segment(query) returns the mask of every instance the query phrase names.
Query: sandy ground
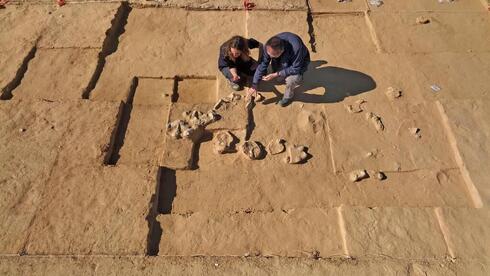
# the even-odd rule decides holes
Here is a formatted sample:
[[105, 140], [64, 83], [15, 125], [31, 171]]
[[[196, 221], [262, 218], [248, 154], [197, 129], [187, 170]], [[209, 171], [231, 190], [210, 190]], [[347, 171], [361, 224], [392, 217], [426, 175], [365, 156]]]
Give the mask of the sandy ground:
[[[490, 114], [490, 47], [490, 18], [487, 0], [430, 1], [426, 0], [397, 1], [387, 0], [378, 8], [363, 0], [345, 2], [314, 0], [277, 1], [257, 0], [255, 9], [244, 12], [240, 0], [176, 1], [69, 1], [61, 8], [49, 1], [10, 1], [0, 13], [0, 275], [204, 275], [490, 275], [490, 266]], [[253, 37], [263, 42], [282, 30], [298, 33], [310, 50], [312, 61], [292, 104], [284, 109], [275, 104], [283, 96], [284, 84], [262, 82], [260, 90], [265, 100], [248, 105], [242, 90], [232, 101], [215, 103], [233, 93], [215, 65], [220, 44], [234, 34]], [[196, 130], [191, 138], [174, 139], [166, 124], [185, 118], [187, 110], [207, 113], [214, 108], [220, 119]], [[255, 142], [262, 151], [254, 161], [241, 151], [246, 142]], [[229, 140], [227, 153], [218, 153], [219, 143], [222, 136]], [[365, 171], [366, 177], [352, 182], [352, 174]], [[304, 160], [297, 165], [286, 162], [302, 156]]]

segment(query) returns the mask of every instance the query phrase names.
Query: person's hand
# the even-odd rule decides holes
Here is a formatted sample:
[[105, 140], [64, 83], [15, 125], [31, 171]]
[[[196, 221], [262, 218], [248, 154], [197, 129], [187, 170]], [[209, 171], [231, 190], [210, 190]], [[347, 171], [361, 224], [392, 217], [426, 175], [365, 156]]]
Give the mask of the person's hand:
[[257, 90], [254, 88], [252, 87], [248, 89], [247, 92], [247, 97], [252, 97], [250, 96], [254, 97], [257, 96]]
[[274, 73], [267, 75], [262, 78], [262, 80], [267, 81], [269, 81], [275, 79], [277, 76], [278, 78], [278, 73]]

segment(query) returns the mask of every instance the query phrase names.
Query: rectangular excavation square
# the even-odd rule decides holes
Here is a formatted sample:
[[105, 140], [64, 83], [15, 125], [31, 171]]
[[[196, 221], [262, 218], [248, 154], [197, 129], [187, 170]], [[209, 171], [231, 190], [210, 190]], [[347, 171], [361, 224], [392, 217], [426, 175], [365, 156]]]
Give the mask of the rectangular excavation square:
[[40, 203], [45, 186], [55, 162], [65, 133], [69, 124], [69, 116], [64, 116], [70, 112], [71, 105], [55, 102], [33, 101], [0, 101], [0, 161], [0, 222], [2, 226], [0, 230], [0, 254], [18, 254], [22, 251], [28, 235], [28, 227], [36, 212]]
[[467, 189], [473, 201], [475, 207], [490, 206], [490, 188], [488, 184], [489, 179], [488, 170], [488, 163], [485, 161], [490, 154], [490, 112], [488, 108], [489, 100], [442, 100], [437, 103], [440, 114], [451, 145], [452, 154], [453, 153], [467, 185]]
[[310, 0], [311, 13], [350, 13], [359, 12], [361, 13], [369, 9], [368, 8], [367, 3], [363, 0], [356, 0], [340, 2], [339, 1], [317, 0]]
[[38, 44], [39, 48], [62, 48], [66, 47], [93, 48], [102, 48], [106, 35], [113, 25], [122, 24], [120, 17], [116, 19], [116, 14], [120, 15], [121, 11], [117, 12], [121, 5], [120, 3], [90, 3], [90, 5], [78, 5], [80, 4], [67, 5], [60, 9], [55, 9], [50, 15], [46, 14], [50, 20]]
[[162, 151], [167, 121], [166, 121], [168, 114], [168, 105], [152, 106], [133, 105], [130, 114], [129, 123], [125, 132], [121, 147], [119, 151], [120, 158], [119, 156], [118, 164], [152, 164], [156, 165], [158, 158]]
[[28, 68], [19, 86], [13, 92], [14, 98], [32, 98], [52, 100], [70, 100], [81, 99], [83, 93], [89, 84], [97, 66], [99, 49], [38, 49], [35, 54], [34, 58], [29, 62]]
[[[251, 160], [240, 152], [240, 147], [243, 143], [247, 134], [244, 130], [230, 130], [237, 140], [236, 153], [218, 154], [214, 148], [214, 138], [204, 140], [200, 145], [197, 165], [200, 170], [192, 171], [176, 171], [177, 195], [174, 201], [172, 210], [178, 213], [203, 210], [213, 211], [220, 210], [232, 211], [237, 210], [263, 210], [287, 208], [296, 208], [316, 206], [333, 206], [340, 203], [338, 195], [342, 186], [341, 179], [334, 175], [331, 169], [327, 135], [325, 129], [325, 120], [322, 116], [322, 106], [300, 108], [299, 104], [293, 104], [290, 111], [294, 116], [284, 116], [284, 110], [277, 106], [259, 104], [253, 110], [254, 126], [249, 136], [250, 141], [258, 141], [267, 149], [268, 144], [275, 139], [286, 139], [287, 146], [298, 145], [304, 145], [308, 147], [308, 151], [313, 157], [304, 164], [298, 165], [288, 164], [284, 161], [288, 155], [284, 152], [276, 155], [268, 154], [261, 160]], [[218, 133], [214, 130], [213, 137]]]
[[369, 178], [353, 183], [349, 178], [349, 173], [340, 176], [344, 182], [344, 186], [339, 192], [339, 196], [343, 204], [357, 206], [383, 206], [424, 207], [440, 206], [467, 207], [473, 206], [472, 200], [466, 188], [464, 179], [457, 167], [452, 169], [430, 170], [424, 169], [406, 172], [384, 172], [386, 178], [382, 180], [378, 179], [374, 170], [368, 170]]
[[313, 19], [313, 24], [315, 32], [315, 38], [317, 51], [321, 53], [322, 57], [328, 60], [333, 56], [343, 56], [346, 54], [376, 53], [376, 47], [366, 21], [365, 15], [361, 13], [362, 14], [334, 14], [316, 15]]
[[[198, 1], [186, 0], [168, 0], [160, 4], [164, 6], [175, 7], [180, 7], [192, 9], [198, 9], [211, 10], [215, 9], [220, 10], [232, 10], [243, 9], [243, 4], [240, 2], [228, 0], [214, 0], [202, 2]], [[253, 2], [255, 5], [254, 9], [265, 10], [299, 10], [307, 10], [306, 1], [300, 0], [256, 0]]]
[[0, 19], [0, 95], [3, 99], [10, 98], [10, 93], [2, 95], [2, 90], [7, 89], [9, 93], [19, 83], [25, 69], [21, 69], [22, 64], [30, 59], [30, 53], [32, 52], [37, 40], [48, 21], [48, 11], [53, 9], [45, 5], [8, 5], [1, 11], [2, 15]]
[[490, 249], [488, 246], [490, 243], [490, 233], [488, 223], [490, 220], [490, 209], [486, 207], [481, 209], [459, 208], [438, 208], [436, 211], [441, 222], [441, 226], [445, 234], [449, 247], [456, 258], [469, 259], [485, 259], [490, 253]]
[[171, 101], [174, 91], [175, 80], [172, 78], [165, 78], [161, 79], [157, 78], [151, 78], [139, 77], [138, 80], [136, 90], [133, 101], [133, 105], [140, 105], [144, 106], [155, 105], [168, 105]]
[[[390, 12], [395, 13], [399, 12], [416, 11], [441, 12], [454, 12], [458, 13], [477, 12], [484, 12], [485, 10], [479, 2], [479, 0], [453, 1], [445, 1], [441, 2], [436, 0], [437, 1], [417, 0], [403, 1], [391, 0], [386, 0], [381, 7], [377, 8], [370, 5], [370, 9], [372, 13], [381, 12]], [[485, 1], [487, 0], [480, 0]]]
[[[219, 72], [214, 58], [218, 56], [220, 45], [234, 35], [245, 35], [245, 13], [241, 11], [190, 11], [182, 9], [134, 9], [129, 14], [128, 21], [124, 28], [125, 32], [121, 35], [117, 51], [108, 57], [102, 73], [96, 87], [92, 93], [93, 99], [100, 100], [120, 100], [125, 98], [128, 84], [133, 76], [173, 76], [177, 75], [186, 76], [214, 76]], [[113, 79], [121, 80], [115, 83]], [[203, 40], [209, 42], [203, 44]], [[213, 57], [211, 63], [209, 57]]]
[[184, 77], [178, 80], [177, 89], [177, 102], [182, 103], [215, 103], [217, 99], [217, 81], [215, 77], [201, 78]]
[[96, 102], [81, 100], [71, 102], [70, 116], [70, 124], [62, 142], [58, 158], [58, 162], [66, 165], [101, 165], [105, 163], [110, 155], [113, 144], [113, 140], [121, 113], [122, 105], [120, 102]]
[[392, 258], [417, 259], [432, 258], [442, 258], [448, 255], [445, 242], [433, 209], [403, 208], [384, 208], [342, 207], [341, 212], [345, 226], [345, 238], [348, 252], [350, 256], [358, 257], [369, 256], [384, 256]]
[[276, 256], [299, 257], [322, 257], [337, 256], [343, 253], [341, 238], [338, 225], [338, 217], [336, 209], [297, 209], [289, 211], [281, 211], [250, 213], [234, 213], [236, 214], [199, 212], [188, 215], [161, 215], [157, 217], [163, 230], [163, 234], [160, 243], [159, 256], [174, 255], [194, 256], [199, 255], [240, 256], [248, 255], [253, 256]]
[[291, 11], [287, 12], [283, 11], [254, 11], [248, 13], [247, 23], [247, 33], [248, 37], [257, 39], [259, 42], [264, 43], [271, 37], [279, 33], [286, 31], [285, 26], [288, 26], [287, 31], [294, 33], [301, 37], [305, 45], [310, 49], [309, 41], [310, 37], [308, 32], [307, 13], [306, 11]]
[[[490, 19], [486, 13], [451, 13], [406, 12], [398, 13], [378, 12], [369, 14], [376, 34], [380, 41], [381, 49], [389, 53], [423, 53], [446, 52], [458, 52], [465, 53], [469, 51], [476, 52], [486, 52], [488, 49], [490, 33]], [[416, 22], [423, 19], [424, 25]], [[401, 36], [398, 34], [405, 34]]]
[[[444, 53], [438, 53], [410, 55], [408, 59], [411, 65], [415, 70], [413, 74], [419, 84], [421, 94], [426, 99], [432, 101], [435, 99], [456, 99], [460, 100], [469, 99], [490, 99], [490, 86], [487, 78], [490, 73], [490, 53], [454, 53], [446, 52]], [[435, 84], [440, 87], [441, 91], [435, 92], [430, 87]]]
[[30, 236], [26, 249], [27, 253], [31, 255], [71, 254], [80, 255], [92, 254], [113, 255], [142, 255], [146, 253], [147, 245], [148, 225], [147, 216], [151, 209], [150, 200], [155, 191], [156, 179], [156, 170], [152, 168], [143, 166], [137, 168], [120, 165], [116, 167], [92, 166], [80, 166], [70, 167], [60, 163], [53, 171], [45, 193], [38, 213], [29, 230]]
[[[348, 173], [353, 170], [362, 169], [388, 171], [394, 172], [401, 171], [410, 171], [420, 169], [426, 169], [457, 168], [442, 122], [438, 117], [438, 112], [435, 104], [416, 104], [410, 103], [403, 96], [391, 104], [367, 99], [365, 103], [361, 104], [362, 112], [351, 114], [344, 105], [332, 106], [328, 111], [328, 122], [330, 139], [332, 146], [332, 157], [334, 161], [334, 171]], [[378, 125], [382, 126], [382, 129], [377, 129]], [[379, 117], [379, 122], [374, 119]], [[355, 102], [349, 102], [356, 106]], [[373, 117], [369, 118], [370, 113]]]

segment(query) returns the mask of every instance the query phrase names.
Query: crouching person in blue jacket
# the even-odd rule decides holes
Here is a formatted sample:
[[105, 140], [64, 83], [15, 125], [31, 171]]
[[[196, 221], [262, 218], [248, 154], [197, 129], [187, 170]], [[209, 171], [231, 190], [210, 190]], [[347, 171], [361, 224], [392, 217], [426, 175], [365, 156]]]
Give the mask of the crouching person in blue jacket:
[[242, 89], [247, 80], [252, 78], [259, 63], [251, 57], [249, 49], [258, 48], [260, 44], [258, 41], [252, 38], [246, 39], [240, 36], [234, 36], [224, 43], [220, 48], [218, 63], [218, 68], [228, 80], [232, 89], [238, 91]]
[[[261, 62], [258, 66], [253, 78], [252, 87], [248, 92], [250, 94], [256, 94], [257, 87], [260, 81], [270, 81], [275, 79], [286, 84], [286, 89], [283, 98], [278, 102], [280, 106], [284, 107], [292, 102], [294, 94], [294, 90], [302, 81], [304, 72], [306, 71], [310, 60], [310, 54], [300, 37], [295, 34], [288, 32], [283, 32], [269, 39], [264, 46], [264, 53]], [[267, 74], [269, 63], [272, 68], [272, 74]]]

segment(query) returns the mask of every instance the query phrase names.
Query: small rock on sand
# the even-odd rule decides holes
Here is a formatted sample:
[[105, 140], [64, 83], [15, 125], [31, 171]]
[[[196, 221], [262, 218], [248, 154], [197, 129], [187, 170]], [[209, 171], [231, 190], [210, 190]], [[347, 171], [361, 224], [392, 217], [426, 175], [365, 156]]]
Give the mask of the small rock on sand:
[[359, 113], [363, 111], [362, 106], [362, 104], [366, 102], [365, 100], [361, 99], [359, 100], [358, 100], [353, 104], [349, 104], [345, 106], [348, 111], [348, 112], [353, 113]]
[[235, 139], [231, 132], [227, 131], [219, 131], [213, 140], [214, 148], [215, 152], [219, 154], [230, 153], [235, 151], [234, 145]]
[[349, 175], [349, 180], [352, 182], [357, 182], [361, 180], [369, 177], [368, 172], [367, 174], [366, 170], [354, 170], [356, 171], [352, 171]]
[[371, 122], [378, 132], [381, 131], [383, 131], [385, 128], [380, 116], [377, 115], [371, 112], [367, 113], [366, 114], [366, 119], [370, 121], [372, 121]]
[[300, 146], [294, 145], [290, 147], [288, 147], [288, 154], [286, 158], [285, 157], [285, 162], [291, 164], [298, 164], [303, 162], [308, 158], [307, 147], [305, 146]]
[[390, 100], [394, 100], [400, 98], [402, 95], [402, 90], [398, 88], [394, 87], [389, 87], [385, 93]]
[[421, 136], [420, 129], [416, 127], [412, 127], [410, 128], [409, 129], [410, 133], [416, 138], [418, 139], [422, 137]]
[[242, 154], [252, 160], [256, 160], [262, 158], [264, 154], [264, 151], [261, 145], [254, 141], [247, 141], [241, 146], [241, 150]]
[[279, 154], [285, 151], [285, 140], [281, 139], [277, 139], [270, 141], [270, 143], [268, 145], [268, 150], [270, 154], [274, 155]]
[[378, 171], [379, 172], [375, 172], [375, 174], [374, 174], [377, 180], [378, 179], [380, 181], [384, 180], [386, 179], [386, 175], [382, 172]]
[[420, 16], [416, 18], [416, 23], [419, 24], [427, 24], [431, 22], [429, 21], [431, 21], [429, 17], [424, 16]]

